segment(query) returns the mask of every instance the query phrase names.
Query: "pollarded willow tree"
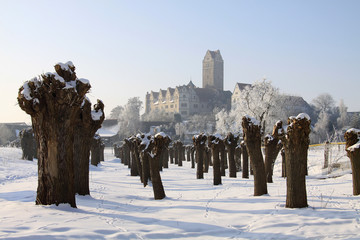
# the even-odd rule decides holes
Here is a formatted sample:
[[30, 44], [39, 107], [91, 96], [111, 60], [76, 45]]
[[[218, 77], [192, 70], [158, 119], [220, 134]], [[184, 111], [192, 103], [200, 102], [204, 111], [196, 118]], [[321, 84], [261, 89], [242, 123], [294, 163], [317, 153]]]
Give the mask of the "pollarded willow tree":
[[71, 62], [55, 64], [55, 73], [45, 73], [39, 78], [34, 78], [24, 83], [20, 88], [18, 94], [18, 102], [21, 109], [31, 116], [32, 124], [38, 145], [38, 186], [37, 191], [36, 204], [47, 205], [53, 204], [68, 203], [73, 207], [76, 207], [74, 182], [74, 163], [73, 156], [74, 134], [77, 118], [86, 94], [91, 87], [89, 81], [85, 79], [78, 79], [75, 73], [75, 66]]
[[244, 133], [244, 140], [246, 144], [247, 151], [250, 157], [251, 164], [253, 169], [254, 177], [254, 196], [258, 196], [262, 195], [267, 194], [267, 186], [266, 179], [264, 162], [261, 150], [261, 127], [260, 122], [253, 118], [245, 115], [242, 119], [242, 125]]
[[360, 134], [360, 130], [358, 129], [350, 128], [352, 129], [347, 130], [344, 137], [346, 141], [346, 149], [348, 157], [350, 158], [352, 171], [353, 189], [353, 195], [360, 195], [360, 140], [359, 136]]
[[74, 180], [75, 188], [75, 192], [81, 195], [90, 195], [89, 184], [89, 163], [90, 151], [93, 139], [96, 132], [100, 127], [105, 118], [104, 111], [104, 105], [101, 100], [97, 100], [97, 104], [94, 105], [94, 110], [91, 110], [91, 104], [89, 99], [85, 98], [83, 103], [80, 108], [80, 112], [79, 113], [76, 124], [74, 140], [74, 152], [75, 182]]
[[309, 141], [310, 127], [311, 121], [309, 116], [305, 113], [301, 113], [296, 117], [290, 117], [288, 120], [288, 125], [286, 133], [281, 138], [285, 152], [286, 164], [287, 187], [286, 206], [288, 208], [302, 208], [308, 206], [307, 201], [306, 185], [307, 163], [307, 157], [310, 140]]

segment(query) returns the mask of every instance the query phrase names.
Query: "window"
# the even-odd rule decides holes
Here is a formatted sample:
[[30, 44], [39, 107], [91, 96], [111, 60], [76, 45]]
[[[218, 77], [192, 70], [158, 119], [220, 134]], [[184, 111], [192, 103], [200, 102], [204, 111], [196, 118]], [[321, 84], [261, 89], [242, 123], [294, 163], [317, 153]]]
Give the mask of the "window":
[[166, 105], [165, 108], [168, 109], [168, 105]]
[[184, 98], [186, 98], [186, 95], [183, 95]]
[[181, 111], [181, 115], [187, 115], [187, 111]]
[[174, 105], [172, 104], [171, 103], [170, 108], [174, 108]]
[[194, 108], [198, 108], [198, 104], [194, 104]]
[[187, 107], [187, 103], [181, 103], [181, 107]]

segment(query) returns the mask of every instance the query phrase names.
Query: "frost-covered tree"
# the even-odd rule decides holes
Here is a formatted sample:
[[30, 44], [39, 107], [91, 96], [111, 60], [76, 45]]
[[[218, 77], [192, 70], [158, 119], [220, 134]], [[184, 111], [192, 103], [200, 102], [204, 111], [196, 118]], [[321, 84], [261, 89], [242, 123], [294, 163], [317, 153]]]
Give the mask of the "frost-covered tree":
[[351, 116], [350, 125], [353, 129], [354, 128], [360, 129], [360, 115], [357, 113], [355, 113]]
[[174, 117], [173, 115], [170, 115], [163, 110], [161, 109], [156, 109], [148, 113], [142, 115], [142, 120], [145, 121], [172, 121]]
[[8, 127], [4, 124], [0, 124], [0, 145], [3, 145], [9, 142], [9, 138], [10, 140], [13, 136], [14, 135], [9, 128], [10, 127]]
[[320, 94], [319, 96], [312, 100], [312, 102], [315, 108], [319, 113], [322, 112], [332, 112], [335, 106], [335, 102], [333, 98], [330, 94], [326, 93], [322, 93], [324, 94]]
[[111, 110], [110, 117], [108, 118], [113, 119], [119, 119], [119, 118], [122, 114], [124, 110], [124, 107], [122, 106], [118, 106], [120, 105], [117, 106]]
[[264, 79], [260, 81], [256, 81], [253, 85], [245, 87], [241, 92], [239, 96], [239, 100], [233, 105], [231, 111], [228, 113], [224, 110], [220, 112], [215, 116], [217, 121], [216, 126], [217, 131], [224, 134], [230, 131], [233, 132], [238, 132], [241, 128], [241, 120], [244, 115], [250, 115], [259, 120], [263, 131], [265, 130], [267, 125], [275, 123], [278, 119], [276, 112], [276, 108], [277, 100], [279, 96], [279, 90], [273, 86], [270, 81]]
[[330, 114], [326, 112], [320, 112], [317, 122], [316, 122], [313, 130], [314, 132], [314, 136], [312, 136], [312, 141], [321, 143], [327, 140], [330, 141], [332, 129], [332, 126], [330, 120]]
[[339, 117], [337, 119], [337, 124], [339, 129], [340, 129], [346, 126], [349, 126], [349, 120], [347, 112], [347, 107], [344, 103], [343, 99], [341, 99], [338, 107], [339, 115]]
[[136, 134], [138, 130], [140, 121], [140, 110], [142, 106], [142, 101], [138, 98], [140, 97], [133, 97], [129, 99], [127, 103], [124, 107], [122, 114], [120, 114], [118, 121], [119, 121], [120, 127], [119, 134], [124, 137], [125, 136], [129, 136], [133, 134]]

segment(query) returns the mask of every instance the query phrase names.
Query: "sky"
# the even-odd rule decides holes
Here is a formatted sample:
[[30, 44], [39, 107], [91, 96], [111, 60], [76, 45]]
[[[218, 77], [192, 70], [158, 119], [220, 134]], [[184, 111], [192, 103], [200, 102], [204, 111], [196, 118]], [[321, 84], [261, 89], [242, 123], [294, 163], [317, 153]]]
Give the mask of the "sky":
[[359, 91], [360, 61], [360, 1], [354, 0], [262, 0], [249, 0], [223, 1], [203, 0], [153, 1], [142, 0], [126, 1], [116, 0], [97, 1], [87, 0], [65, 1], [15, 0], [0, 0], [0, 79], [1, 85], [0, 100], [2, 108], [0, 122], [31, 122], [31, 118], [18, 107], [17, 100], [18, 89], [25, 81], [46, 72], [53, 72], [55, 63], [72, 61], [76, 67], [77, 77], [88, 79], [92, 86], [89, 96], [94, 104], [98, 98], [104, 102], [106, 116], [118, 105], [124, 105], [130, 97], [139, 97], [144, 103], [146, 92], [187, 84], [191, 79], [198, 88], [202, 86], [202, 61], [207, 50], [220, 50], [224, 61], [224, 89], [233, 91], [236, 82], [252, 83], [265, 77], [283, 93], [301, 96], [309, 103], [321, 93], [331, 93], [337, 104], [342, 98], [349, 111], [360, 111]]

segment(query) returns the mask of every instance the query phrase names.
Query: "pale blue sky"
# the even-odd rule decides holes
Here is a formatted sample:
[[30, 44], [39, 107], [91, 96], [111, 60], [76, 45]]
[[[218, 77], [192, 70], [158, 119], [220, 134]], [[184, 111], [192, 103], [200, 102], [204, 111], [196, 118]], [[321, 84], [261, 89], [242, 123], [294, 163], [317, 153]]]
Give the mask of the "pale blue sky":
[[224, 60], [225, 76], [225, 89], [233, 91], [236, 82], [251, 83], [265, 76], [284, 93], [299, 95], [309, 102], [321, 93], [330, 93], [337, 102], [342, 98], [351, 111], [360, 111], [359, 91], [360, 87], [360, 0], [308, 0], [290, 1], [286, 0], [210, 1], [181, 0], [177, 1], [75, 1], [62, 1], [0, 0], [0, 71], [2, 112], [0, 116], [0, 122], [21, 121], [30, 122], [30, 118], [17, 107], [17, 91], [24, 81], [45, 72], [54, 71], [53, 65], [58, 62], [72, 61], [77, 68], [77, 77], [89, 79], [92, 86], [90, 96], [93, 102], [98, 98], [104, 101], [107, 115], [115, 105], [124, 105], [129, 97], [139, 96], [143, 102], [147, 91], [156, 91], [188, 83], [191, 78], [196, 86], [201, 87], [202, 77], [202, 60], [207, 50], [220, 50]]

